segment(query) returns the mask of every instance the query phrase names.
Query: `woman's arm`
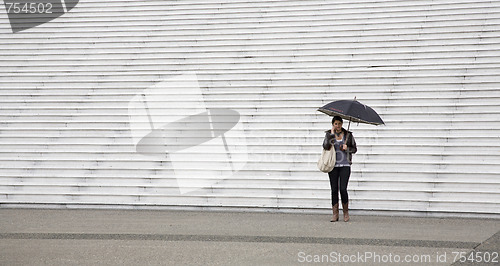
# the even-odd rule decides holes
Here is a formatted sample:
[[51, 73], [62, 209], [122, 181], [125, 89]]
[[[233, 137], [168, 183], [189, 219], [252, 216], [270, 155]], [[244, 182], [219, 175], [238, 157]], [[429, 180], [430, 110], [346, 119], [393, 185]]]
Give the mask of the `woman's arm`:
[[357, 146], [354, 137], [352, 133], [347, 133], [349, 134], [349, 138], [347, 142], [348, 150], [349, 153], [354, 154], [357, 152]]
[[326, 132], [325, 137], [323, 143], [323, 148], [326, 150], [330, 150], [332, 147], [332, 142], [331, 140], [333, 139], [333, 135], [328, 132]]

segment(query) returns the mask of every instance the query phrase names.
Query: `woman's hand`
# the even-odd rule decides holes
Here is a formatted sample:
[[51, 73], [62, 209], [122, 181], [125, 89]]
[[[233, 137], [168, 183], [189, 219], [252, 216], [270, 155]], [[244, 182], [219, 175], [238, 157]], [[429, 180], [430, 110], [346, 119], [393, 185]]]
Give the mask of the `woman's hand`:
[[342, 151], [343, 149], [344, 151], [347, 150], [347, 146], [345, 143], [342, 147]]

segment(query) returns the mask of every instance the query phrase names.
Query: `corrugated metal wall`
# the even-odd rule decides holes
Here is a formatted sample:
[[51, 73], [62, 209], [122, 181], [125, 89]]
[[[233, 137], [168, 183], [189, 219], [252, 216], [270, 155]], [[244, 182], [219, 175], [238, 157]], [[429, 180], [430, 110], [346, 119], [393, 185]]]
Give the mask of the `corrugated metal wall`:
[[[59, 204], [67, 206], [112, 206], [245, 207], [327, 210], [330, 204], [328, 176], [316, 170], [315, 163], [321, 151], [323, 131], [330, 127], [330, 119], [315, 109], [333, 100], [356, 98], [380, 112], [387, 126], [351, 125], [360, 150], [355, 157], [349, 189], [352, 209], [413, 213], [417, 215], [478, 214], [499, 216], [500, 207], [500, 1], [472, 0], [398, 1], [388, 0], [326, 1], [272, 0], [242, 1], [91, 1], [83, 0], [65, 14], [39, 26], [13, 33], [6, 11], [0, 8], [0, 206], [9, 207], [21, 204]], [[236, 126], [193, 150], [188, 149], [152, 156], [137, 152], [135, 145], [149, 128], [155, 128], [215, 108], [237, 112]]]

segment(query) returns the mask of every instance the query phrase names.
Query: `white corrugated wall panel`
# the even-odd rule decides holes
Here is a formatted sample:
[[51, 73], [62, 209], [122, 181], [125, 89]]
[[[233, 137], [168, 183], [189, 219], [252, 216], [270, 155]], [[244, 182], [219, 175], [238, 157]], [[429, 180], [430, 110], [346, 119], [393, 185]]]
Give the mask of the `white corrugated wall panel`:
[[[327, 210], [330, 204], [329, 185], [326, 175], [316, 170], [315, 164], [321, 150], [323, 131], [330, 127], [330, 119], [315, 109], [333, 100], [356, 98], [377, 110], [386, 122], [386, 126], [352, 125], [359, 151], [355, 156], [349, 188], [352, 209], [363, 211], [411, 212], [418, 215], [473, 214], [499, 216], [500, 209], [500, 1], [472, 0], [399, 1], [395, 0], [317, 1], [268, 0], [246, 1], [89, 1], [83, 0], [67, 13], [47, 23], [16, 33], [12, 32], [6, 10], [0, 9], [0, 206], [18, 206], [24, 204], [58, 204], [70, 206], [112, 206], [233, 207]], [[183, 151], [163, 156], [146, 156], [136, 152], [131, 112], [143, 112], [138, 108], [130, 108], [135, 96], [181, 75], [192, 76], [199, 86], [199, 97], [181, 87], [151, 100], [156, 123], [181, 119], [187, 115], [186, 103], [199, 108], [229, 108], [239, 113], [239, 123], [225, 139], [236, 150], [230, 160], [242, 166], [235, 174], [227, 169], [227, 155], [215, 142], [199, 147], [196, 152]], [[189, 171], [183, 193], [176, 172]], [[149, 123], [139, 124], [145, 131]]]

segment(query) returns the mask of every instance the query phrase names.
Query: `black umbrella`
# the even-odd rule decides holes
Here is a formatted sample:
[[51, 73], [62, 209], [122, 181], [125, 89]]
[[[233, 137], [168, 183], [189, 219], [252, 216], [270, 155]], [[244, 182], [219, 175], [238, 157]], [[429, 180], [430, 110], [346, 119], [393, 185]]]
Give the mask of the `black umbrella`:
[[329, 103], [317, 110], [331, 116], [339, 116], [350, 121], [361, 123], [365, 123], [369, 124], [378, 125], [385, 124], [378, 114], [370, 107], [361, 103], [355, 99], [353, 100], [340, 100]]

